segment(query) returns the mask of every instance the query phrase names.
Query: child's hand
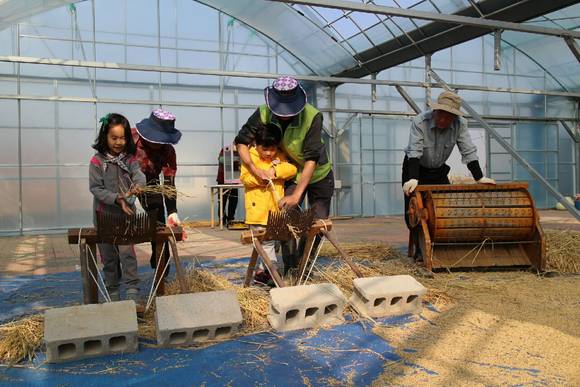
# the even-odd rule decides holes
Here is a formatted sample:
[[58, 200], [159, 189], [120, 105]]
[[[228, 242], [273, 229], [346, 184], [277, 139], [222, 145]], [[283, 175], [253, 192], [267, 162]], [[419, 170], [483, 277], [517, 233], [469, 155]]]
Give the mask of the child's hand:
[[252, 168], [252, 173], [259, 179], [267, 183], [267, 180], [272, 180], [275, 176], [275, 174], [272, 167], [270, 170], [263, 170], [254, 166], [254, 168]]
[[142, 189], [140, 186], [136, 185], [129, 190], [125, 196], [128, 197], [134, 195], [136, 196], [141, 194], [142, 190]]
[[129, 206], [126, 202], [124, 197], [120, 196], [117, 199], [117, 203], [121, 208], [125, 214], [130, 216], [134, 214], [134, 212]]

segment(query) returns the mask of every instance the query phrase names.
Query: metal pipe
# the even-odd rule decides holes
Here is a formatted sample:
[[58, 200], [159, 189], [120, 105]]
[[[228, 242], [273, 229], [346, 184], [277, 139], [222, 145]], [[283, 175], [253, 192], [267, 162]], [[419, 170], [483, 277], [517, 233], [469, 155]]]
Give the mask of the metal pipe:
[[[275, 79], [282, 74], [274, 73], [232, 71], [159, 66], [128, 64], [113, 62], [91, 61], [69, 59], [14, 56], [0, 56], [0, 62], [50, 65], [80, 67], [85, 67], [99, 69], [128, 70], [137, 71], [203, 75], [268, 79]], [[371, 84], [388, 86], [427, 87], [432, 86], [437, 87], [436, 83], [395, 80], [351, 78], [345, 77], [334, 77], [299, 75], [294, 75], [296, 79], [300, 80], [333, 84]], [[494, 92], [502, 92], [522, 94], [545, 95], [560, 96], [569, 98], [580, 99], [580, 92], [559, 92], [555, 91], [511, 88], [491, 87], [484, 87], [473, 85], [467, 85], [450, 83], [450, 87], [461, 90], [470, 90]]]
[[579, 143], [580, 142], [580, 138], [576, 132], [575, 134], [575, 130], [570, 127], [565, 120], [560, 120], [559, 122], [564, 128], [567, 132], [571, 138], [575, 143]]
[[421, 113], [421, 109], [419, 107], [412, 98], [406, 91], [402, 86], [396, 85], [395, 87], [396, 89], [403, 98], [409, 105], [417, 114]]
[[[22, 155], [22, 102], [19, 98], [17, 102], [18, 136], [17, 140], [18, 164], [18, 179], [19, 201], [19, 231], [20, 235], [23, 235], [23, 178]], [[20, 64], [16, 64], [17, 90], [17, 94], [20, 95], [21, 91], [21, 73]], [[20, 55], [20, 24], [16, 24], [16, 50], [18, 55]]]
[[574, 38], [570, 37], [566, 37], [565, 40], [566, 43], [578, 61], [580, 62], [580, 48]]
[[[336, 121], [336, 113], [335, 109], [336, 107], [336, 86], [332, 85], [329, 89], [330, 110], [329, 114], [330, 118], [330, 128], [332, 135], [331, 140], [333, 144], [332, 149], [332, 157], [331, 162], [336, 166], [338, 162], [338, 133]], [[338, 198], [341, 189], [335, 187], [334, 192], [334, 198], [333, 209], [334, 215], [339, 215], [339, 207], [337, 198]], [[340, 169], [335, 167], [334, 170], [334, 180], [341, 180]]]
[[[465, 100], [462, 100], [462, 105], [467, 112], [477, 121], [481, 124], [488, 133], [515, 159], [539, 182], [543, 185], [545, 189], [571, 213], [576, 219], [580, 220], [580, 211], [576, 210], [576, 208], [566, 200], [562, 194], [555, 188], [526, 160], [519, 153], [511, 144], [502, 137], [500, 133], [490, 126]], [[441, 86], [448, 90], [452, 89], [433, 71], [431, 71], [433, 78], [439, 82]]]
[[431, 89], [431, 79], [430, 72], [432, 68], [431, 62], [432, 56], [431, 54], [427, 54], [426, 56], [425, 54], [425, 81], [428, 85], [425, 89], [425, 108], [427, 108], [428, 109], [431, 102], [431, 96], [432, 98]]
[[493, 30], [500, 29], [521, 32], [551, 36], [580, 38], [580, 32], [571, 30], [559, 29], [534, 26], [527, 24], [463, 16], [452, 14], [434, 13], [404, 8], [400, 8], [384, 6], [379, 6], [372, 4], [361, 4], [350, 1], [338, 0], [269, 0], [272, 1], [296, 4], [355, 11], [359, 12], [416, 19], [436, 21], [446, 23], [473, 26]]
[[[200, 103], [177, 101], [142, 100], [126, 99], [103, 98], [81, 97], [46, 96], [8, 95], [0, 94], [0, 100], [24, 100], [87, 103], [127, 104], [130, 105], [156, 105], [160, 104], [174, 106], [208, 108], [256, 109], [255, 105], [216, 103]], [[484, 119], [498, 121], [550, 122], [575, 121], [576, 117], [544, 117], [522, 116], [484, 115]], [[411, 117], [415, 115], [415, 112], [404, 112], [379, 110], [338, 108], [334, 110], [337, 113], [387, 116], [402, 117]], [[330, 112], [332, 109], [324, 108], [320, 108], [320, 112]]]
[[501, 70], [501, 40], [502, 30], [497, 29], [494, 33], [494, 70], [497, 71]]

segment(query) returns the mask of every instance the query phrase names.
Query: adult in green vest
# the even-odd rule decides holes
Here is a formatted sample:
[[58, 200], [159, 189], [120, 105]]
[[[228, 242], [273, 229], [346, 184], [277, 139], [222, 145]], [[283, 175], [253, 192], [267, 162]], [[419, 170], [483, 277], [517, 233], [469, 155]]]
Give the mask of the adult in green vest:
[[[279, 204], [280, 208], [289, 208], [300, 204], [307, 194], [309, 206], [314, 210], [316, 218], [324, 219], [328, 218], [330, 211], [331, 199], [334, 192], [334, 177], [332, 169], [332, 164], [328, 156], [326, 145], [322, 139], [322, 114], [313, 106], [307, 103], [307, 94], [295, 78], [284, 76], [275, 80], [271, 87], [265, 88], [264, 93], [266, 103], [258, 107], [242, 127], [235, 140], [239, 155], [241, 160], [255, 176], [263, 181], [265, 186], [274, 176], [273, 171], [266, 171], [256, 168], [252, 162], [249, 153], [249, 146], [254, 142], [254, 135], [258, 127], [269, 124], [273, 124], [280, 128], [282, 135], [281, 148], [286, 152], [289, 160], [297, 166], [298, 172], [295, 180], [287, 183], [285, 189], [285, 197], [280, 200]], [[295, 266], [300, 249], [286, 252], [283, 245], [283, 253], [286, 269]]]

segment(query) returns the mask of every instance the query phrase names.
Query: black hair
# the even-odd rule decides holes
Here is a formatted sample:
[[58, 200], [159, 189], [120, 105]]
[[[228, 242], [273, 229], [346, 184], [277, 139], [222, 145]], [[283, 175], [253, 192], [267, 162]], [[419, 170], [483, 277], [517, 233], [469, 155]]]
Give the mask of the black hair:
[[281, 129], [277, 125], [271, 124], [263, 125], [259, 126], [256, 130], [254, 138], [255, 144], [268, 147], [273, 146], [278, 146], [281, 141], [282, 137]]
[[101, 121], [102, 123], [97, 137], [92, 147], [100, 153], [107, 153], [109, 149], [108, 148], [107, 136], [111, 127], [118, 125], [122, 125], [124, 129], [124, 134], [126, 143], [125, 146], [125, 153], [127, 154], [134, 155], [136, 151], [136, 146], [132, 137], [130, 124], [126, 117], [117, 113], [109, 113]]

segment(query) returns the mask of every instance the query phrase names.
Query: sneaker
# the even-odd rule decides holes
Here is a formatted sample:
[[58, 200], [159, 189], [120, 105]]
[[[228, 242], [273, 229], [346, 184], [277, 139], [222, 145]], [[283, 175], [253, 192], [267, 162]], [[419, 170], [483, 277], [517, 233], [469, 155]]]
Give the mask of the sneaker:
[[135, 303], [138, 303], [139, 299], [139, 290], [134, 288], [128, 288], [126, 292], [126, 299], [135, 301]]
[[263, 285], [268, 285], [268, 282], [272, 281], [270, 273], [267, 271], [262, 270], [257, 272], [256, 272], [254, 276], [254, 282]]
[[109, 297], [112, 303], [113, 302], [120, 301], [120, 291], [118, 290], [112, 290], [114, 291], [109, 291]]

